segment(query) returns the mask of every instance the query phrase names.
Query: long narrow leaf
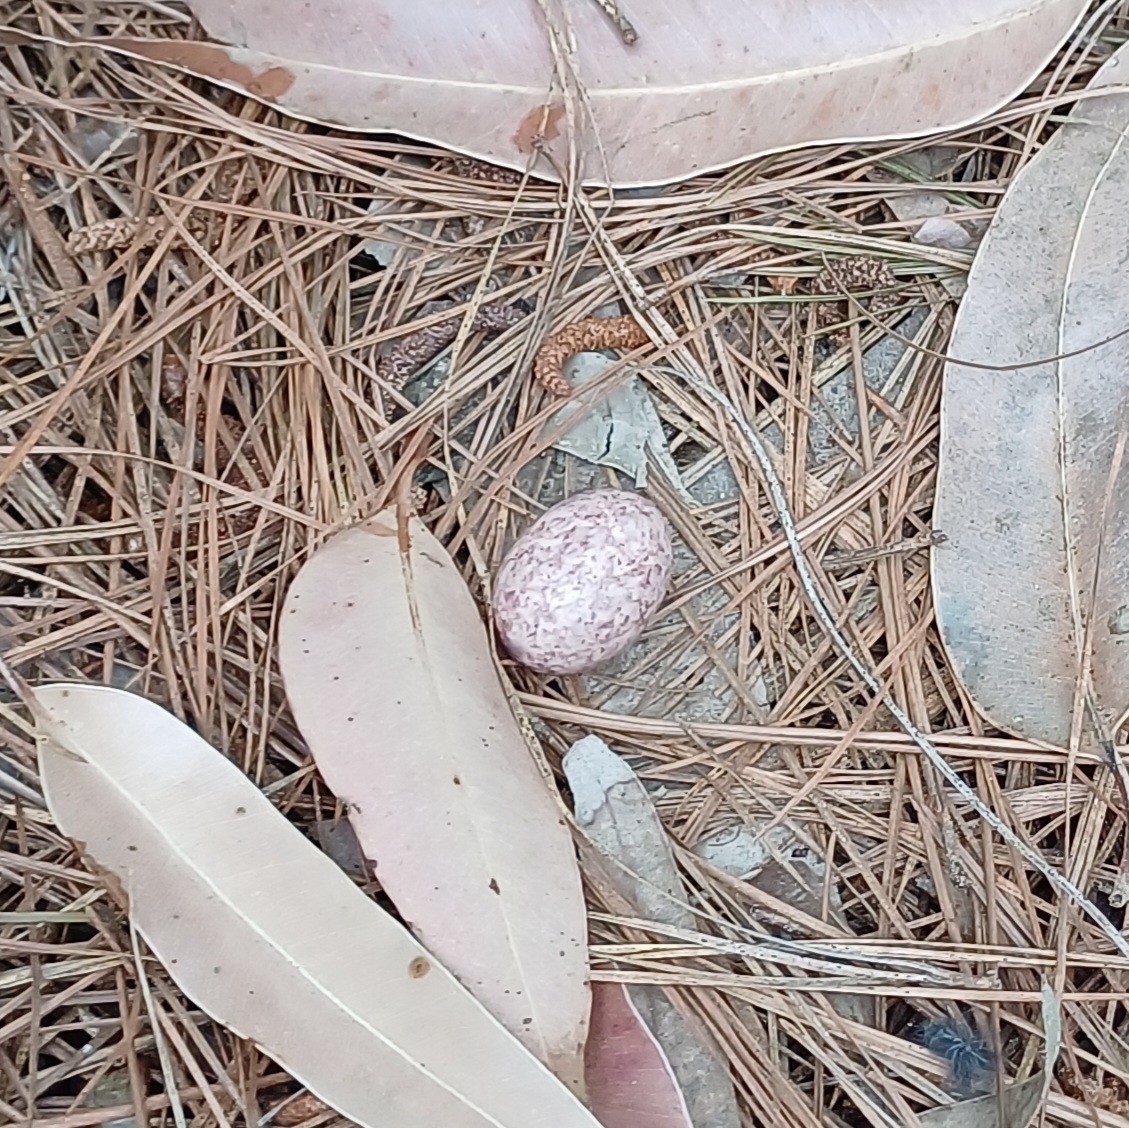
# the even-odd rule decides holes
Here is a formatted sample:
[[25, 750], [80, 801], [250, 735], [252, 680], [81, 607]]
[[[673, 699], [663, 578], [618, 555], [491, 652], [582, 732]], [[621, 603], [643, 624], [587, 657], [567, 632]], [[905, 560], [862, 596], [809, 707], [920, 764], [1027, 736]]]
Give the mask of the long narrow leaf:
[[91, 859], [116, 875], [129, 899], [132, 921], [183, 992], [211, 1017], [257, 1044], [319, 1097], [364, 1128], [595, 1128], [591, 1114], [399, 925], [355, 887], [336, 865], [308, 842], [234, 766], [165, 710], [135, 695], [105, 687], [57, 684], [38, 688], [41, 774], [50, 810], [64, 833], [81, 842]]
[[[1067, 746], [1082, 702], [1077, 686], [1090, 680], [1097, 708], [1112, 722], [1129, 707], [1129, 475], [1125, 329], [1129, 312], [1123, 241], [1112, 236], [1129, 206], [1129, 97], [1124, 92], [1129, 52], [1124, 46], [1097, 74], [1089, 89], [1110, 93], [1081, 101], [1069, 120], [1012, 182], [978, 253], [953, 331], [942, 399], [940, 464], [934, 522], [946, 539], [934, 549], [933, 577], [938, 619], [956, 671], [976, 703], [994, 725], [1038, 742]], [[1092, 718], [1086, 714], [1081, 733], [1089, 737]]]
[[[1024, 88], [1054, 53], [1086, 7], [1085, 0], [904, 0], [880, 5], [870, 0], [763, 0], [741, 5], [728, 0], [653, 0], [623, 7], [636, 20], [637, 40], [627, 46], [596, 1], [540, 3], [535, 0], [487, 0], [453, 5], [451, 0], [330, 0], [316, 5], [290, 0], [189, 0], [188, 7], [216, 42], [158, 38], [110, 38], [96, 43], [189, 70], [261, 98], [295, 115], [364, 130], [398, 131], [523, 169], [539, 147], [553, 157], [534, 166], [546, 174], [566, 164], [570, 144], [577, 145], [584, 177], [623, 185], [663, 181], [717, 168], [757, 153], [814, 142], [922, 134], [976, 120]], [[561, 79], [581, 85], [575, 115], [567, 113]], [[553, 35], [570, 53], [563, 75], [554, 56]]]
[[305, 565], [288, 592], [280, 632], [280, 664], [295, 717], [327, 784], [347, 806], [351, 822], [382, 886], [417, 936], [490, 1010], [563, 1080], [582, 1092], [582, 1055], [588, 1012], [586, 913], [573, 843], [559, 808], [528, 749], [502, 688], [475, 602], [445, 549], [416, 517], [399, 526], [390, 509], [366, 525], [338, 534]]

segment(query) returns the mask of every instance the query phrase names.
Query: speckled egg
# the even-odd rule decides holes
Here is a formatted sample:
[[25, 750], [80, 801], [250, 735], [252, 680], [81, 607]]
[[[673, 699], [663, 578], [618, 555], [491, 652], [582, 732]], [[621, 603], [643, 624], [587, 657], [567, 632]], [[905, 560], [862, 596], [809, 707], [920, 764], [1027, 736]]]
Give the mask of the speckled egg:
[[636, 641], [666, 592], [673, 561], [671, 529], [659, 510], [642, 495], [622, 490], [599, 490], [577, 494], [551, 508], [520, 537], [504, 559], [494, 584], [494, 615], [498, 635], [509, 654], [539, 672], [559, 674], [583, 672], [615, 656]]

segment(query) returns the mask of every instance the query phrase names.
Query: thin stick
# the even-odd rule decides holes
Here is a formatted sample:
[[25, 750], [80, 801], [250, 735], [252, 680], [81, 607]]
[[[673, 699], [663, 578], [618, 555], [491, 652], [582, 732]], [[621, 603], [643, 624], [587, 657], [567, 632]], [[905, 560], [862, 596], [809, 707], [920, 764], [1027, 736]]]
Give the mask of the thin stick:
[[176, 1128], [188, 1128], [177, 1085], [177, 1080], [173, 1070], [171, 1057], [150, 988], [140, 949], [136, 930], [131, 924], [129, 930], [132, 952], [136, 969], [138, 984], [148, 1013], [162, 1075], [166, 1090], [170, 1097], [172, 1113]]

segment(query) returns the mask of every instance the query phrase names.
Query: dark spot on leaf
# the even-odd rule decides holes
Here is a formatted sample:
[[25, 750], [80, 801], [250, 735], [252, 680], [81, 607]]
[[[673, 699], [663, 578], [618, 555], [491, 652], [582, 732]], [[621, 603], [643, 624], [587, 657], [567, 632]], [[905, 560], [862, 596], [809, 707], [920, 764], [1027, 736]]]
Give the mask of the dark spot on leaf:
[[415, 979], [419, 979], [427, 975], [431, 968], [430, 962], [425, 957], [416, 957], [408, 964], [408, 971], [411, 978]]
[[492, 877], [489, 883], [489, 889], [496, 894], [500, 894], [500, 888], [496, 879]]
[[513, 142], [518, 151], [527, 155], [533, 152], [538, 142], [551, 141], [558, 137], [560, 132], [559, 123], [565, 112], [564, 103], [556, 103], [550, 106], [536, 105], [521, 119], [513, 136]]

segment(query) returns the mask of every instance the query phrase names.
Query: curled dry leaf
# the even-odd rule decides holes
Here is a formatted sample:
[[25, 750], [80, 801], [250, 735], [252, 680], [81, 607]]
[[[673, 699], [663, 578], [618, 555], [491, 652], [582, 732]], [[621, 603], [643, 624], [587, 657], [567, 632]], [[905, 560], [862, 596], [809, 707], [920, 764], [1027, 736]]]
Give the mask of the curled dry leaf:
[[[592, 734], [573, 744], [562, 763], [575, 803], [577, 821], [607, 863], [607, 878], [642, 918], [692, 930], [696, 923], [665, 831], [645, 787], [628, 764], [601, 739]], [[738, 1128], [739, 1118], [734, 1089], [724, 1065], [695, 1032], [659, 987], [632, 987], [629, 992], [631, 1004], [660, 1045], [682, 1089], [691, 1120], [700, 1128]], [[607, 1065], [599, 1061], [599, 1046], [590, 1047], [587, 1057], [588, 1068]]]
[[[646, 486], [649, 460], [654, 460], [668, 482], [686, 500], [693, 501], [682, 483], [678, 467], [670, 452], [658, 412], [647, 388], [637, 375], [616, 383], [606, 395], [596, 399], [579, 395], [566, 402], [547, 422], [544, 433], [556, 437], [554, 447], [594, 464], [614, 467], [631, 478], [638, 489]], [[614, 362], [601, 352], [580, 352], [565, 362], [563, 374], [571, 389], [580, 389], [599, 378]]]
[[[752, 5], [726, 0], [652, 0], [633, 14], [639, 41], [627, 47], [596, 1], [553, 6], [532, 0], [485, 0], [460, 7], [460, 19], [450, 19], [451, 0], [389, 0], [376, 10], [369, 0], [332, 0], [314, 5], [297, 0], [189, 0], [188, 7], [216, 42], [131, 38], [94, 40], [102, 45], [177, 66], [250, 94], [295, 115], [364, 130], [398, 132], [547, 176], [568, 165], [569, 147], [575, 142], [584, 179], [621, 185], [658, 183], [725, 166], [752, 155], [809, 143], [920, 135], [974, 121], [1008, 100], [1038, 74], [1086, 8], [1086, 0], [913, 0], [883, 5], [867, 0], [760, 0]], [[561, 83], [575, 100], [578, 135], [571, 138]], [[576, 68], [558, 74], [555, 58], [567, 58]]]
[[693, 930], [695, 923], [666, 833], [643, 784], [627, 762], [598, 737], [591, 734], [574, 743], [564, 757], [562, 765], [574, 800], [577, 821], [594, 846], [609, 860], [608, 874], [618, 891], [644, 918]]
[[498, 675], [475, 602], [444, 546], [413, 516], [399, 526], [391, 508], [367, 524], [336, 535], [304, 566], [287, 593], [279, 639], [279, 661], [294, 716], [329, 787], [347, 805], [350, 821], [381, 885], [424, 945], [551, 1069], [577, 1091], [582, 1091], [582, 1055], [589, 1006], [586, 914], [572, 840], [564, 819], [521, 734]]
[[[995, 725], [1030, 739], [1062, 746], [1068, 744], [1088, 639], [1096, 703], [1110, 717], [1121, 717], [1129, 703], [1129, 475], [1124, 452], [1129, 423], [1125, 376], [1129, 293], [1125, 286], [1122, 242], [1109, 234], [1121, 229], [1129, 200], [1129, 95], [1113, 93], [1085, 101], [1085, 111], [1068, 121], [1011, 185], [980, 248], [955, 325], [949, 355], [983, 365], [1025, 365], [1013, 370], [986, 370], [952, 362], [946, 367], [942, 404], [940, 469], [934, 523], [947, 539], [934, 549], [934, 596], [945, 643], [972, 698]], [[1123, 48], [1096, 76], [1092, 88], [1126, 83], [1129, 56]]]
[[37, 688], [40, 770], [51, 813], [64, 834], [79, 841], [92, 861], [116, 876], [129, 900], [131, 920], [183, 993], [212, 1018], [254, 1042], [317, 1096], [362, 1127], [527, 1128], [530, 1124], [597, 1128], [592, 1116], [433, 957], [280, 814], [234, 765], [161, 707], [124, 691], [98, 686], [56, 684]]

